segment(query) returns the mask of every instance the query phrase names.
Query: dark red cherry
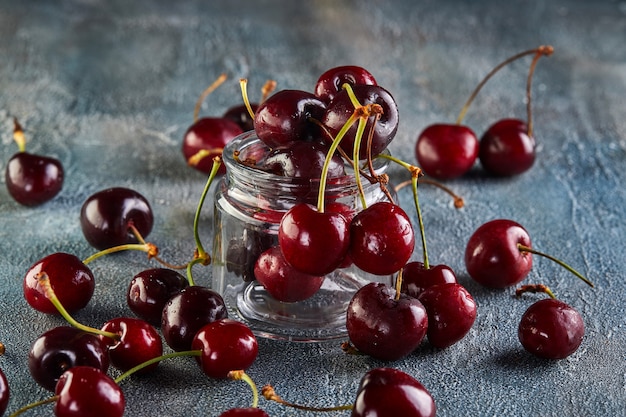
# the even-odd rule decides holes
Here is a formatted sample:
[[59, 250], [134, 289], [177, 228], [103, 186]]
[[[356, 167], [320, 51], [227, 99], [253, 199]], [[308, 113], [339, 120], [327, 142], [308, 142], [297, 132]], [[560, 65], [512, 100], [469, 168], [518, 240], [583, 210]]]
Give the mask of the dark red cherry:
[[121, 389], [115, 381], [105, 373], [95, 368], [79, 366], [66, 371], [59, 380], [54, 391], [58, 397], [55, 402], [54, 411], [56, 417], [122, 417], [125, 409], [125, 398]]
[[497, 219], [488, 222], [479, 227], [472, 235], [468, 241], [465, 252], [465, 265], [470, 276], [476, 281], [484, 286], [496, 288], [503, 288], [517, 284], [527, 276], [532, 266], [532, 254], [526, 251], [520, 251], [518, 244], [531, 248], [531, 242], [527, 231], [519, 224], [511, 220], [503, 219]]
[[350, 255], [355, 265], [367, 272], [378, 275], [387, 275], [395, 273], [407, 263], [413, 252], [415, 241], [413, 227], [407, 214], [397, 205], [387, 202], [377, 202], [357, 214], [353, 219], [350, 226]]
[[196, 334], [204, 325], [220, 319], [226, 318], [228, 314], [224, 301], [220, 294], [208, 288], [200, 286], [189, 286], [172, 297], [166, 304], [163, 310], [161, 328], [166, 343], [175, 351], [182, 351], [189, 350], [193, 339]]
[[84, 203], [81, 209], [80, 220], [83, 233], [87, 241], [95, 248], [101, 250], [120, 245], [138, 242], [130, 227], [134, 226], [144, 239], [151, 232], [154, 219], [151, 207], [145, 197], [133, 190], [121, 187], [116, 187], [99, 191], [88, 198]]
[[193, 350], [202, 350], [202, 355], [196, 358], [205, 374], [213, 378], [227, 378], [229, 371], [245, 370], [253, 364], [258, 354], [258, 343], [250, 328], [241, 322], [230, 319], [221, 319], [203, 326], [197, 333], [194, 338], [191, 346]]
[[535, 157], [535, 141], [533, 137], [528, 135], [528, 127], [526, 123], [517, 119], [504, 119], [495, 123], [485, 132], [480, 141], [479, 157], [482, 167], [491, 174], [499, 176], [511, 176], [520, 174], [531, 168], [534, 163]]
[[427, 337], [430, 344], [438, 348], [446, 348], [460, 341], [469, 331], [474, 324], [477, 312], [477, 305], [470, 293], [461, 285], [457, 283], [446, 283], [433, 285], [425, 289], [418, 298], [424, 306], [428, 315], [428, 324]]
[[453, 270], [446, 265], [441, 264], [427, 267], [426, 269], [422, 262], [415, 261], [407, 263], [403, 268], [401, 288], [401, 292], [413, 297], [418, 298], [421, 293], [427, 288], [434, 285], [457, 282], [456, 276]]
[[578, 311], [564, 302], [550, 298], [537, 301], [528, 308], [521, 318], [518, 329], [518, 337], [524, 349], [536, 356], [548, 359], [563, 359], [574, 353], [579, 347], [582, 342], [585, 331], [583, 319]]
[[32, 345], [28, 355], [28, 365], [31, 376], [40, 385], [50, 391], [54, 391], [55, 387], [60, 376], [67, 370], [76, 366], [87, 366], [97, 368], [105, 373], [109, 366], [109, 359], [107, 346], [96, 336], [73, 327], [62, 326], [51, 329], [40, 336]]
[[260, 255], [255, 264], [254, 270], [254, 274], [256, 278], [270, 295], [275, 299], [284, 302], [295, 302], [307, 299], [314, 295], [320, 288], [324, 281], [324, 276], [315, 276], [303, 273], [292, 267], [285, 259], [279, 247], [275, 246], [267, 250]]
[[[149, 360], [161, 356], [163, 352], [162, 342], [159, 334], [153, 326], [146, 321], [134, 318], [116, 318], [106, 322], [103, 326], [101, 330], [119, 335], [119, 340], [115, 340], [109, 337], [99, 336], [103, 342], [108, 348], [111, 365], [122, 371], [126, 371]], [[147, 372], [155, 368], [159, 364], [156, 363], [140, 370], [140, 372]]]
[[245, 228], [241, 236], [232, 238], [229, 242], [226, 255], [226, 267], [227, 271], [241, 277], [245, 282], [252, 282], [255, 278], [254, 270], [255, 264], [261, 253], [270, 248], [274, 242], [274, 236], [252, 228]]
[[351, 87], [359, 84], [372, 85], [378, 85], [373, 75], [362, 67], [349, 65], [347, 66], [339, 66], [328, 70], [320, 76], [315, 86], [314, 91], [315, 95], [323, 101], [329, 103], [342, 88], [343, 84], [348, 83]]
[[466, 126], [453, 124], [433, 124], [420, 133], [416, 142], [415, 153], [419, 167], [428, 175], [440, 179], [452, 179], [462, 176], [471, 169], [475, 162], [479, 151], [479, 142], [473, 131]]
[[163, 308], [170, 298], [188, 286], [188, 280], [182, 275], [176, 271], [165, 268], [152, 268], [141, 272], [134, 276], [128, 287], [127, 296], [127, 303], [130, 309], [138, 316], [156, 326], [160, 326], [161, 322]]
[[318, 139], [322, 138], [320, 128], [309, 119], [320, 120], [326, 108], [324, 103], [311, 93], [298, 90], [281, 90], [268, 98], [261, 104], [255, 114], [254, 124], [256, 133], [260, 140], [265, 143], [268, 147], [273, 148], [286, 145], [293, 141]]
[[61, 191], [64, 180], [64, 171], [61, 162], [57, 159], [25, 152], [19, 152], [11, 157], [7, 164], [5, 174], [5, 181], [10, 195], [19, 203], [26, 206], [35, 206], [47, 202], [57, 195]]
[[425, 308], [418, 299], [402, 294], [396, 300], [396, 290], [382, 283], [369, 283], [358, 290], [350, 302], [347, 309], [346, 327], [351, 342], [359, 351], [374, 358], [387, 361], [398, 360], [410, 354], [420, 345], [426, 333], [428, 326], [428, 318]]
[[[356, 85], [351, 88], [361, 105], [376, 104], [382, 106], [382, 113], [380, 118], [374, 126], [374, 116], [369, 117], [361, 143], [359, 159], [367, 159], [367, 139], [371, 128], [374, 128], [371, 151], [372, 156], [376, 156], [386, 149], [395, 136], [398, 126], [399, 118], [397, 105], [391, 94], [382, 87], [374, 85]], [[346, 90], [341, 90], [330, 103], [321, 121], [334, 138], [354, 112], [355, 108]], [[358, 123], [355, 123], [349, 130], [341, 141], [340, 146], [348, 155], [352, 156]]]
[[[250, 131], [254, 129], [254, 118], [252, 118], [245, 104], [239, 104], [241, 105], [234, 106], [230, 108], [224, 113], [223, 118], [230, 120], [234, 122], [245, 132]], [[256, 112], [258, 108], [258, 104], [251, 104], [252, 111]]]
[[[209, 174], [212, 169], [214, 156], [222, 156], [223, 148], [234, 138], [245, 131], [235, 122], [226, 118], [206, 117], [199, 119], [191, 125], [185, 133], [183, 138], [182, 151], [186, 161], [189, 163], [189, 159], [201, 151], [208, 151], [208, 154], [203, 157], [197, 164], [191, 164], [191, 166], [201, 172]], [[225, 166], [221, 164], [218, 173], [225, 174]]]
[[49, 314], [58, 314], [58, 310], [48, 299], [39, 281], [39, 276], [43, 271], [47, 274], [50, 285], [60, 302], [68, 312], [74, 312], [85, 307], [89, 302], [95, 290], [95, 281], [91, 270], [75, 255], [59, 252], [47, 256], [38, 261], [29, 268], [23, 280], [23, 291], [25, 299], [31, 307], [38, 311]]
[[375, 368], [365, 374], [360, 382], [355, 403], [351, 416], [358, 417], [389, 416], [434, 417], [436, 413], [436, 406], [430, 393], [421, 383], [411, 376], [399, 370], [391, 368]]
[[[262, 168], [276, 175], [295, 178], [302, 178], [318, 180], [321, 176], [323, 167], [328, 151], [328, 146], [318, 141], [296, 141], [283, 146], [273, 149], [269, 154], [263, 163]], [[340, 155], [336, 154], [332, 158], [328, 168], [328, 178], [335, 178], [345, 176], [345, 169], [343, 160]]]
[[294, 206], [286, 212], [281, 221], [278, 232], [278, 240], [280, 248], [287, 262], [296, 269], [307, 274], [321, 276], [334, 271], [343, 261], [350, 245], [349, 223], [340, 213], [326, 211], [320, 212], [313, 206], [302, 203]]
[[8, 382], [4, 373], [0, 368], [0, 416], [3, 416], [8, 406], [9, 401], [10, 397], [10, 390]]
[[220, 414], [219, 417], [270, 417], [267, 413], [261, 409], [252, 407], [247, 408], [236, 408], [228, 410]]

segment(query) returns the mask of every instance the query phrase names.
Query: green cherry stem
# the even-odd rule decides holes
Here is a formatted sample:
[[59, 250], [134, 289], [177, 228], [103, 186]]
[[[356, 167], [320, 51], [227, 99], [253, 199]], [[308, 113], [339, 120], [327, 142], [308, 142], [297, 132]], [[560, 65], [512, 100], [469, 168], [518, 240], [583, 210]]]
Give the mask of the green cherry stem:
[[275, 392], [274, 388], [270, 385], [266, 385], [262, 388], [261, 392], [264, 398], [270, 401], [273, 401], [285, 406], [300, 410], [318, 412], [327, 412], [342, 411], [351, 410], [355, 407], [351, 404], [331, 407], [318, 407], [306, 406], [289, 402], [283, 399]]
[[367, 119], [360, 117], [355, 136], [353, 151], [353, 156], [354, 172], [356, 185], [359, 191], [359, 195], [361, 200], [361, 204], [364, 209], [367, 207], [367, 203], [365, 197], [360, 174], [359, 165], [359, 161], [360, 147], [364, 131], [367, 123]]
[[411, 179], [413, 195], [417, 214], [423, 252], [423, 264], [425, 269], [430, 269], [429, 260], [426, 242], [425, 231], [421, 210], [418, 197], [418, 178], [419, 174], [416, 175], [414, 174]]
[[228, 378], [235, 380], [241, 380], [247, 383], [251, 389], [253, 394], [253, 399], [251, 407], [256, 409], [258, 406], [259, 395], [257, 386], [256, 385], [250, 376], [246, 374], [244, 370], [236, 370], [228, 372]]
[[14, 123], [14, 127], [13, 136], [14, 140], [17, 145], [20, 152], [25, 152], [26, 148], [25, 144], [26, 142], [22, 126], [21, 125], [16, 118], [13, 119]]
[[584, 282], [591, 287], [595, 287], [593, 283], [579, 272], [569, 265], [559, 259], [547, 254], [526, 246], [518, 243], [518, 249], [523, 252], [527, 252], [533, 254], [544, 257], [558, 264], [573, 274]]
[[135, 250], [145, 252], [147, 253], [149, 258], [157, 256], [158, 252], [158, 248], [154, 244], [148, 243], [137, 243], [135, 244], [125, 244], [117, 246], [112, 247], [98, 252], [84, 259], [83, 262], [86, 265], [97, 259], [106, 255], [118, 252], [130, 250]]
[[42, 271], [37, 274], [36, 277], [39, 285], [43, 290], [47, 299], [51, 302], [63, 318], [71, 325], [85, 332], [110, 338], [114, 340], [118, 340], [121, 338], [118, 334], [97, 329], [80, 323], [74, 319], [64, 307], [56, 295], [52, 287], [47, 273]]
[[115, 382], [119, 384], [122, 381], [137, 372], [155, 363], [161, 362], [161, 361], [173, 358], [182, 357], [201, 356], [202, 352], [201, 350], [189, 350], [187, 351], [182, 351], [174, 352], [156, 357], [148, 360], [128, 370], [115, 378]]
[[58, 397], [59, 396], [55, 395], [50, 397], [43, 400], [37, 401], [24, 406], [17, 410], [8, 417], [16, 417], [30, 410], [43, 405], [55, 402], [58, 398]]

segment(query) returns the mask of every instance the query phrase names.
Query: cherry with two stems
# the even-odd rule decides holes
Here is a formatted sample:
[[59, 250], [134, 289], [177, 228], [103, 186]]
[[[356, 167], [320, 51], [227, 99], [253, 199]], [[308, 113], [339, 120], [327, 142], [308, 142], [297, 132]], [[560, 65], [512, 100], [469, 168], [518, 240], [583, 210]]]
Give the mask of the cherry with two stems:
[[19, 203], [25, 206], [36, 206], [44, 203], [52, 199], [61, 191], [64, 180], [64, 170], [60, 161], [55, 158], [26, 152], [26, 143], [23, 128], [15, 117], [13, 135], [19, 151], [11, 157], [7, 163], [5, 173], [5, 182], [10, 195]]

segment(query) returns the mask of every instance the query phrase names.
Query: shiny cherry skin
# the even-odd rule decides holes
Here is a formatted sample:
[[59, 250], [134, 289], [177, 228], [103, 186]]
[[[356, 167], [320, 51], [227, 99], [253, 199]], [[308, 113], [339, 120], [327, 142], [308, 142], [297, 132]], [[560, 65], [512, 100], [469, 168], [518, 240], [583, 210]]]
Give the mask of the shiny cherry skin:
[[350, 246], [350, 227], [345, 217], [339, 213], [326, 211], [320, 212], [314, 207], [304, 203], [295, 205], [286, 212], [280, 223], [278, 233], [278, 243], [286, 261], [296, 269], [307, 274], [321, 276], [334, 271], [343, 261]]
[[5, 172], [5, 182], [10, 195], [19, 203], [26, 206], [36, 206], [44, 203], [52, 199], [61, 191], [64, 180], [64, 170], [60, 161], [55, 158], [24, 152], [18, 152], [8, 161]]
[[517, 119], [503, 119], [490, 126], [480, 140], [479, 159], [482, 166], [488, 173], [498, 176], [511, 176], [518, 175], [530, 169], [534, 163], [535, 159], [535, 139], [528, 135], [528, 128], [526, 123]]
[[426, 334], [428, 326], [428, 318], [425, 308], [418, 299], [402, 294], [396, 300], [396, 290], [384, 284], [374, 282], [364, 286], [355, 293], [347, 308], [346, 326], [350, 341], [361, 352], [379, 360], [390, 361], [398, 360], [410, 354], [420, 345]]
[[382, 417], [408, 416], [415, 417], [434, 417], [436, 413], [436, 406], [431, 394], [421, 383], [411, 376], [399, 370], [391, 368], [375, 368], [366, 373], [361, 380], [351, 417], [369, 417], [373, 416]]
[[125, 398], [121, 389], [115, 381], [105, 373], [95, 368], [80, 366], [66, 371], [60, 378], [55, 389], [55, 393], [58, 397], [55, 403], [54, 412], [56, 417], [122, 417], [125, 409]]
[[58, 314], [58, 310], [49, 300], [39, 282], [39, 274], [43, 272], [47, 274], [50, 285], [63, 306], [69, 312], [74, 312], [83, 308], [88, 304], [95, 290], [95, 281], [91, 270], [75, 255], [61, 252], [57, 252], [40, 259], [29, 268], [23, 280], [23, 291], [25, 299], [31, 307], [38, 311], [49, 314]]
[[[202, 158], [199, 163], [191, 166], [197, 170], [207, 174], [211, 172], [213, 165], [213, 157], [222, 155], [223, 147], [234, 138], [245, 131], [235, 122], [227, 118], [206, 117], [199, 119], [190, 126], [184, 134], [182, 146], [182, 152], [186, 161], [202, 150], [209, 151], [209, 154]], [[217, 172], [221, 174], [225, 173], [225, 166], [222, 164]]]
[[[374, 127], [374, 115], [368, 119], [367, 126], [361, 140], [359, 159], [367, 159], [367, 141], [370, 129], [374, 128], [372, 139], [371, 153], [373, 157], [384, 151], [393, 139], [398, 129], [399, 117], [397, 105], [392, 95], [382, 87], [375, 85], [356, 85], [351, 88], [362, 105], [377, 104], [381, 106], [383, 112]], [[352, 115], [355, 109], [346, 90], [341, 90], [330, 103], [321, 121], [331, 135], [335, 137]], [[352, 157], [358, 123], [355, 123], [348, 131], [340, 143], [340, 147], [350, 156]]]
[[[296, 141], [283, 146], [273, 149], [268, 155], [261, 168], [277, 175], [294, 178], [317, 179], [321, 177], [323, 167], [328, 151], [328, 146], [321, 142], [317, 141]], [[340, 155], [336, 154], [332, 158], [328, 168], [328, 178], [335, 178], [344, 176], [346, 174], [343, 160]]]
[[305, 91], [297, 90], [281, 90], [268, 98], [260, 104], [254, 119], [255, 132], [261, 141], [265, 143], [268, 147], [273, 148], [286, 145], [293, 141], [318, 139], [322, 136], [319, 127], [309, 119], [321, 120], [327, 106], [313, 94]]
[[358, 66], [349, 65], [345, 66], [339, 66], [328, 70], [321, 75], [316, 83], [314, 90], [315, 95], [327, 104], [333, 99], [338, 92], [342, 91], [342, 86], [347, 83], [351, 86], [360, 84], [369, 85], [377, 85], [375, 78], [368, 70]]
[[80, 220], [82, 231], [87, 241], [95, 248], [101, 250], [120, 245], [138, 242], [130, 227], [134, 226], [144, 238], [151, 232], [154, 220], [152, 209], [146, 198], [136, 191], [121, 187], [115, 187], [100, 191], [90, 196], [84, 203], [81, 209]]
[[227, 378], [229, 371], [245, 370], [253, 364], [258, 354], [258, 343], [250, 328], [241, 322], [230, 319], [221, 319], [203, 326], [197, 333], [194, 338], [191, 346], [193, 350], [202, 350], [202, 355], [196, 358], [206, 376], [214, 378]]
[[163, 308], [170, 298], [188, 286], [188, 280], [182, 275], [174, 270], [166, 268], [153, 268], [142, 271], [134, 276], [129, 285], [127, 293], [127, 303], [129, 307], [136, 315], [152, 324], [160, 327]]
[[439, 179], [452, 179], [460, 177], [469, 171], [475, 163], [479, 152], [479, 142], [473, 131], [466, 126], [453, 124], [435, 124], [429, 126], [420, 133], [416, 142], [415, 153], [418, 165], [427, 175]]
[[[163, 348], [161, 338], [159, 334], [151, 324], [143, 320], [134, 318], [124, 318], [120, 317], [108, 321], [102, 326], [101, 330], [119, 335], [119, 341], [105, 336], [99, 336], [103, 343], [108, 346], [108, 350], [111, 364], [116, 368], [124, 372], [151, 359], [161, 356], [163, 353]], [[155, 368], [159, 363], [155, 363], [138, 372], [146, 373]]]
[[438, 348], [446, 348], [460, 341], [469, 332], [475, 321], [477, 313], [477, 305], [470, 293], [461, 285], [457, 283], [446, 283], [433, 285], [425, 289], [418, 297], [426, 309], [428, 316], [428, 324], [427, 337], [430, 344]]
[[220, 414], [219, 417], [270, 417], [264, 410], [257, 408], [251, 407], [246, 408], [236, 408], [228, 410]]
[[254, 269], [257, 260], [262, 253], [274, 245], [274, 238], [269, 234], [259, 230], [256, 230], [251, 227], [244, 229], [241, 236], [233, 237], [229, 242], [226, 254], [226, 267], [227, 271], [241, 277], [246, 282], [254, 281], [255, 277]]
[[542, 299], [531, 305], [522, 316], [518, 329], [518, 337], [525, 350], [539, 357], [549, 359], [563, 359], [574, 353], [582, 343], [585, 331], [583, 319], [578, 311], [562, 301], [553, 299]]
[[223, 299], [220, 294], [206, 287], [193, 285], [184, 289], [167, 301], [162, 313], [161, 331], [166, 342], [174, 351], [184, 351], [190, 349], [194, 336], [204, 325], [220, 319], [227, 318], [228, 313]]
[[41, 335], [32, 345], [28, 355], [28, 366], [32, 377], [38, 384], [50, 391], [54, 391], [57, 382], [62, 374], [69, 369], [76, 366], [89, 366], [106, 372], [110, 363], [107, 346], [96, 336], [72, 327], [61, 326], [52, 329]]
[[418, 298], [421, 293], [427, 288], [433, 285], [449, 283], [456, 283], [457, 279], [455, 273], [449, 266], [443, 264], [433, 265], [426, 269], [422, 262], [416, 261], [407, 263], [403, 268], [401, 288], [401, 292], [413, 297]]
[[375, 203], [357, 214], [353, 219], [350, 225], [350, 256], [355, 265], [367, 272], [377, 275], [387, 275], [395, 273], [407, 263], [413, 252], [415, 241], [414, 231], [408, 215], [397, 205], [385, 201]]
[[10, 390], [8, 382], [4, 373], [0, 368], [0, 416], [3, 416], [5, 412], [8, 407], [10, 396]]
[[464, 258], [467, 271], [474, 280], [485, 286], [495, 288], [505, 288], [521, 282], [528, 274], [532, 266], [532, 254], [521, 250], [517, 247], [520, 244], [531, 248], [531, 241], [528, 233], [519, 223], [506, 219], [496, 219], [483, 224], [472, 234], [466, 246]]
[[255, 263], [254, 274], [257, 280], [274, 299], [284, 302], [295, 302], [307, 299], [314, 295], [321, 287], [324, 281], [324, 276], [316, 276], [303, 273], [292, 267], [285, 259], [279, 247], [274, 246], [261, 254]]
[[[241, 128], [243, 132], [254, 130], [254, 118], [250, 114], [245, 104], [241, 104], [232, 107], [227, 110], [222, 117], [226, 119], [230, 120], [234, 122]], [[256, 113], [259, 104], [251, 103], [252, 112]]]

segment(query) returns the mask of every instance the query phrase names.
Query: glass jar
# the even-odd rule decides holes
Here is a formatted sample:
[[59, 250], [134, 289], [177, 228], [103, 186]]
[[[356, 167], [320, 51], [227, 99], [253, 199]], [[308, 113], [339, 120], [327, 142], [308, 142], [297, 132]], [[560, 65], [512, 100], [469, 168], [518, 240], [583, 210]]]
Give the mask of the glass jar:
[[[392, 284], [393, 276], [376, 276], [365, 272], [354, 266], [338, 269], [326, 276], [321, 288], [311, 297], [302, 301], [288, 303], [275, 300], [254, 278], [254, 263], [263, 251], [277, 244], [278, 228], [283, 214], [294, 205], [305, 201], [316, 206], [319, 186], [319, 180], [285, 177], [263, 171], [241, 162], [246, 160], [261, 161], [270, 150], [251, 132], [246, 132], [231, 141], [224, 149], [223, 160], [228, 173], [218, 182], [214, 203], [214, 240], [212, 257], [213, 269], [212, 288], [222, 294], [228, 309], [229, 317], [245, 322], [257, 336], [298, 341], [319, 341], [346, 337], [345, 318], [347, 306], [355, 292], [364, 285], [374, 281]], [[352, 170], [346, 167], [346, 176], [329, 179], [326, 187], [325, 202], [337, 201], [351, 207], [357, 212], [363, 209]], [[367, 205], [388, 200], [378, 184], [372, 184], [362, 177], [365, 198]], [[388, 166], [388, 160], [380, 158], [373, 164], [378, 175], [384, 173]]]

